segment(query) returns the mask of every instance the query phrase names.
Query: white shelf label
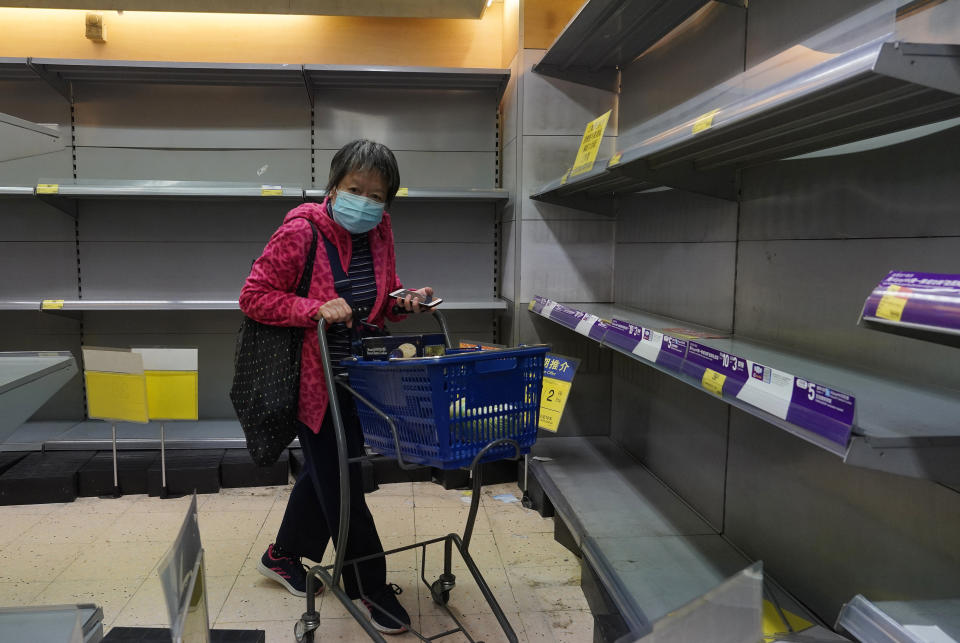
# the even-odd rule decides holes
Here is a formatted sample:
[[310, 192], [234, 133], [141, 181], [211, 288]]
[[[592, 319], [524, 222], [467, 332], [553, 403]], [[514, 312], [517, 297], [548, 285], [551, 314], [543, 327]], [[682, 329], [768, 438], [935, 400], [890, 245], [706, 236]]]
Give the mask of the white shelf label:
[[663, 334], [643, 327], [640, 341], [632, 351], [636, 355], [650, 362], [656, 362], [662, 346]]
[[588, 336], [590, 331], [599, 319], [599, 316], [587, 313], [577, 325], [575, 331], [585, 336]]
[[748, 378], [738, 394], [737, 398], [782, 419], [786, 419], [792, 398], [795, 379], [793, 375], [747, 360], [748, 370]]
[[543, 307], [542, 312], [541, 310], [541, 315], [549, 318], [554, 308], [556, 307], [557, 303], [553, 301], [548, 301]]

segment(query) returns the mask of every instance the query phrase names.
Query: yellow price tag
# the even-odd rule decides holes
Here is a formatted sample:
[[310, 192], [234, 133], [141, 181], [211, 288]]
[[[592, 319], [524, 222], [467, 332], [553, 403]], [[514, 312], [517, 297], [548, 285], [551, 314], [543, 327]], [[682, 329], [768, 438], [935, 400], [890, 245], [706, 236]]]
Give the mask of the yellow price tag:
[[620, 163], [622, 156], [622, 152], [616, 152], [610, 160], [608, 164], [608, 168], [614, 166]]
[[534, 308], [535, 304], [535, 300], [530, 300], [528, 307], [528, 311], [532, 311]]
[[592, 170], [612, 109], [587, 124], [573, 167], [569, 174], [570, 178]]
[[36, 187], [36, 194], [59, 194], [59, 184], [38, 184]]
[[539, 428], [556, 433], [571, 386], [572, 383], [549, 377], [543, 377], [539, 424]]
[[266, 186], [262, 186], [261, 192], [261, 196], [283, 196], [283, 191], [282, 186], [268, 186], [264, 185]]
[[722, 396], [723, 386], [727, 376], [708, 368], [706, 369], [701, 382], [704, 389], [715, 394], [715, 395]]
[[[763, 629], [766, 636], [777, 638], [776, 634], [783, 634], [790, 631], [796, 632], [800, 632], [813, 626], [813, 624], [799, 616], [785, 609], [778, 611], [770, 601], [764, 600], [762, 614]], [[781, 618], [781, 611], [783, 615]]]
[[698, 117], [694, 123], [692, 129], [692, 133], [696, 133], [712, 128], [714, 116], [721, 110], [715, 109]]
[[64, 300], [56, 299], [41, 300], [41, 310], [58, 310], [63, 309], [64, 305]]
[[876, 316], [880, 318], [900, 322], [903, 312], [908, 300], [909, 289], [905, 289], [897, 285], [890, 285], [878, 304], [876, 314]]
[[406, 187], [400, 187], [397, 192], [396, 195], [398, 197], [405, 197], [409, 196], [409, 189]]
[[565, 185], [567, 182], [571, 174], [571, 170], [569, 169], [568, 169], [561, 179], [561, 185]]

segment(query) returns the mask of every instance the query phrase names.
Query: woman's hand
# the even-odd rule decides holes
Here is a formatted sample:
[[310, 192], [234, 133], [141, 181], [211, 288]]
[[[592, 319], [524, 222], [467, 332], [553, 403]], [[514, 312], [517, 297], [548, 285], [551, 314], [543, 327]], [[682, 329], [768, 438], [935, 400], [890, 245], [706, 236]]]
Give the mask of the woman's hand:
[[327, 302], [320, 307], [314, 317], [318, 321], [322, 318], [329, 324], [344, 322], [348, 328], [352, 326], [352, 309], [343, 298], [337, 298]]
[[432, 313], [433, 309], [420, 306], [420, 301], [425, 301], [433, 296], [433, 288], [428, 286], [415, 291], [420, 297], [415, 297], [409, 294], [404, 298], [396, 298], [396, 304], [401, 307], [404, 311], [412, 313], [418, 313], [426, 310]]

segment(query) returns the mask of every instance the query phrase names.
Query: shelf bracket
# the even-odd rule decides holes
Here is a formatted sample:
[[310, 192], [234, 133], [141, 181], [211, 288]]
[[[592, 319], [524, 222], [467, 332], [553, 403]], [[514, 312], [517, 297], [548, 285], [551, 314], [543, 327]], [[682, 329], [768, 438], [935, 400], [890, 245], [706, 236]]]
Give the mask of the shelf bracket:
[[42, 65], [33, 62], [33, 58], [28, 58], [26, 64], [39, 78], [45, 82], [55, 91], [65, 98], [69, 104], [73, 105], [73, 97], [72, 86], [69, 82], [65, 81], [56, 74], [51, 72]]
[[301, 73], [305, 90], [307, 95], [308, 103], [311, 107], [314, 107], [314, 98], [316, 89], [305, 66], [306, 65], [301, 65]]
[[40, 201], [62, 212], [75, 219], [78, 217], [78, 209], [77, 202], [74, 200], [55, 196], [37, 195]]
[[595, 70], [585, 67], [574, 66], [566, 67], [550, 64], [539, 63], [533, 66], [533, 71], [539, 74], [573, 82], [617, 93], [619, 89], [619, 71], [615, 68], [602, 68]]
[[884, 440], [878, 440], [863, 436], [854, 436], [850, 444], [844, 462], [850, 465], [887, 472], [908, 477], [931, 480], [954, 489], [960, 489], [960, 469], [957, 465], [960, 460], [960, 438], [938, 438], [920, 439], [884, 444]]
[[653, 169], [643, 159], [630, 163], [626, 163], [609, 171], [647, 182], [652, 185], [669, 187], [731, 201], [736, 201], [739, 197], [739, 174], [736, 169], [728, 168], [705, 171], [698, 171], [690, 164]]
[[595, 213], [607, 216], [615, 216], [615, 202], [612, 194], [608, 195], [589, 196], [584, 193], [574, 193], [566, 195], [557, 195], [550, 193], [543, 193], [529, 197], [536, 201]]
[[873, 68], [877, 73], [920, 85], [960, 95], [960, 45], [930, 44], [923, 44], [899, 42], [884, 43]]

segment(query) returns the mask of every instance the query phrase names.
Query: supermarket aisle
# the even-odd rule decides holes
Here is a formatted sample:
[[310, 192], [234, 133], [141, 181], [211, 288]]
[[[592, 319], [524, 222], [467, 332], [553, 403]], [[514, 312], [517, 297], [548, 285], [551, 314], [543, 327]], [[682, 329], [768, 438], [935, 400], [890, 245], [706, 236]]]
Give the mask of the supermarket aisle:
[[[103, 605], [105, 626], [122, 625], [164, 626], [166, 617], [156, 565], [177, 532], [189, 499], [162, 499], [129, 495], [119, 499], [84, 498], [69, 504], [0, 507], [0, 606], [92, 602]], [[507, 499], [506, 493], [520, 497], [515, 484], [486, 486], [471, 549], [488, 582], [522, 641], [572, 643], [592, 640], [592, 619], [579, 586], [579, 561], [552, 538], [553, 522]], [[267, 630], [267, 642], [287, 642], [305, 603], [256, 573], [256, 561], [275, 536], [291, 486], [224, 490], [199, 497], [200, 528], [207, 558], [209, 606], [213, 626], [227, 628], [255, 627]], [[464, 528], [468, 506], [463, 491], [447, 491], [430, 482], [385, 485], [367, 497], [387, 549]], [[445, 630], [445, 619], [419, 580], [419, 553], [407, 552], [388, 558], [389, 580], [404, 588], [401, 600], [415, 621], [430, 635]], [[450, 606], [466, 616], [475, 636], [489, 642], [501, 640], [496, 622], [465, 569], [451, 597]], [[364, 633], [333, 597], [321, 599], [323, 640], [364, 641]], [[442, 563], [442, 545], [427, 551], [427, 578], [435, 577]], [[409, 634], [396, 640], [417, 640]]]

